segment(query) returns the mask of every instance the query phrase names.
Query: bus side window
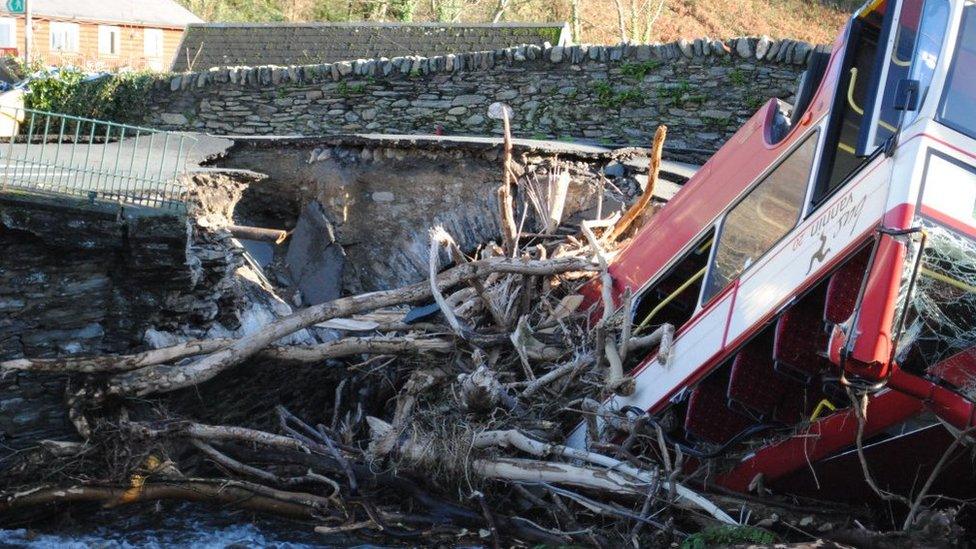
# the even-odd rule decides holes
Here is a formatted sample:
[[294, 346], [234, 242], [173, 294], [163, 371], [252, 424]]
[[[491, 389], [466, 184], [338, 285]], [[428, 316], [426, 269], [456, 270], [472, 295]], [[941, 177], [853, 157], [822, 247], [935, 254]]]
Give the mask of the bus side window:
[[713, 262], [707, 278], [702, 299], [705, 303], [720, 291], [769, 250], [795, 226], [801, 213], [817, 145], [818, 131], [809, 136], [739, 202], [728, 213], [722, 226]]
[[899, 82], [909, 77], [915, 47], [919, 34], [919, 28], [924, 0], [903, 0], [897, 19], [897, 24], [891, 21], [892, 44], [890, 54], [885, 48], [878, 51], [883, 68], [879, 78], [884, 77], [884, 81], [879, 87], [877, 92], [866, 99], [865, 108], [867, 113], [872, 114], [877, 110], [877, 119], [873, 121], [875, 127], [862, 132], [859, 148], [865, 153], [869, 153], [884, 144], [897, 130], [902, 114], [895, 106], [896, 93]]
[[[811, 202], [814, 210], [838, 189], [876, 153], [889, 138], [913, 121], [917, 113], [906, 113], [895, 108], [895, 97], [899, 83], [907, 79], [918, 81], [922, 100], [931, 81], [948, 20], [949, 5], [947, 0], [905, 0], [900, 4], [890, 0], [881, 2], [866, 15], [856, 18], [853, 24], [832, 109], [822, 166]], [[894, 5], [901, 5], [895, 14]]]
[[667, 323], [679, 328], [694, 315], [716, 230], [712, 229], [695, 244], [681, 259], [653, 284], [641, 292], [637, 297], [633, 322], [641, 332], [648, 332], [648, 328]]
[[864, 109], [874, 88], [873, 81], [877, 78], [876, 61], [882, 22], [880, 18], [883, 14], [875, 13], [866, 19], [855, 21], [835, 97], [826, 141], [823, 167], [820, 171], [819, 180], [812, 201], [815, 208], [838, 189], [848, 177], [863, 166], [867, 159], [857, 155], [857, 147], [866, 117]]

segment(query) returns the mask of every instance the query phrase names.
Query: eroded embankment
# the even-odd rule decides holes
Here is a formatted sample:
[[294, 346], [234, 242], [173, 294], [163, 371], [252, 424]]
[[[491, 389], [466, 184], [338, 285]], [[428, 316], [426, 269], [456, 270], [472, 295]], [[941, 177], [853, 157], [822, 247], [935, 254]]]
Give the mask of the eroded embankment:
[[[374, 136], [356, 136], [344, 138], [241, 141], [217, 162], [218, 166], [249, 169], [269, 176], [246, 190], [235, 214], [237, 222], [293, 230], [290, 241], [279, 249], [277, 273], [282, 283], [299, 288], [306, 303], [317, 303], [338, 295], [398, 287], [426, 277], [430, 227], [444, 225], [466, 252], [499, 237], [497, 190], [501, 177], [501, 142], [493, 139]], [[546, 180], [565, 172], [571, 179], [566, 207], [567, 217], [601, 208], [608, 216], [634, 197], [647, 182], [647, 152], [637, 149], [614, 150], [555, 142], [516, 141], [514, 151], [513, 171], [523, 189], [545, 185]], [[671, 163], [655, 193], [664, 200], [670, 196], [688, 173], [688, 167]], [[538, 231], [534, 217], [526, 215], [528, 191], [517, 197], [516, 212], [525, 234]]]
[[[242, 250], [225, 227], [242, 190], [258, 178], [252, 174], [211, 172], [192, 175], [188, 215], [104, 203], [92, 204], [71, 199], [23, 193], [0, 194], [0, 337], [0, 361], [24, 358], [50, 358], [125, 353], [166, 345], [182, 339], [240, 335], [292, 310], [286, 304], [276, 301], [258, 275], [247, 267]], [[6, 371], [0, 381], [0, 457], [34, 446], [42, 439], [76, 439], [65, 402], [69, 384], [86, 384], [85, 375], [69, 379], [62, 375]]]

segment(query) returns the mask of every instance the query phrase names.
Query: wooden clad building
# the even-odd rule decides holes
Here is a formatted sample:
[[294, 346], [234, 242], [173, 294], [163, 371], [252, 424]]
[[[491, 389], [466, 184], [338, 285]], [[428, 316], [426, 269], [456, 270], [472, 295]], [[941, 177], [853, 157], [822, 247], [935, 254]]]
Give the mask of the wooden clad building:
[[[40, 61], [48, 65], [74, 65], [96, 70], [124, 68], [164, 70], [170, 67], [187, 25], [202, 21], [173, 0], [31, 0], [33, 16], [32, 23], [31, 59]], [[0, 48], [9, 54], [24, 56], [26, 40], [26, 15], [0, 12]]]

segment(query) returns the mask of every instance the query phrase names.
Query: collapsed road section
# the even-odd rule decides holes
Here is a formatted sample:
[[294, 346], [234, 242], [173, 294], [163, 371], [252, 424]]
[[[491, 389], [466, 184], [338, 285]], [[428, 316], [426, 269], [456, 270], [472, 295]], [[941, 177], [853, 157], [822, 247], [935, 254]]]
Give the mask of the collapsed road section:
[[[665, 204], [659, 199], [666, 127], [659, 127], [650, 154], [643, 186], [627, 153], [571, 147], [543, 154], [515, 147], [507, 133], [501, 144], [358, 135], [348, 142], [294, 142], [278, 153], [252, 142], [228, 153], [257, 155], [249, 167], [267, 176], [244, 189], [219, 186], [210, 207], [186, 207], [187, 250], [172, 254], [176, 265], [241, 255], [233, 276], [209, 280], [242, 296], [230, 322], [168, 326], [142, 310], [151, 323], [134, 349], [77, 353], [52, 347], [0, 362], [0, 368], [30, 383], [55, 378], [63, 391], [66, 429], [9, 453], [0, 506], [3, 520], [26, 521], [71, 504], [127, 505], [172, 499], [225, 504], [305, 520], [323, 535], [347, 534], [436, 542], [619, 546], [830, 540], [858, 545], [956, 543], [972, 537], [970, 500], [976, 483], [966, 459], [976, 421], [971, 381], [975, 371], [972, 200], [976, 185], [971, 90], [955, 77], [972, 68], [967, 52], [975, 32], [972, 3], [880, 2], [859, 9], [831, 52], [817, 50], [793, 104], [772, 99]], [[123, 247], [105, 257], [124, 261], [150, 248], [122, 209]], [[956, 54], [941, 54], [929, 37], [959, 35]], [[14, 239], [42, 236], [10, 221]], [[45, 278], [22, 272], [16, 280], [30, 287]], [[249, 252], [232, 237], [235, 231], [253, 242]], [[11, 299], [14, 319], [31, 311]], [[195, 245], [220, 241], [201, 257]], [[934, 70], [917, 74], [909, 58]], [[267, 316], [247, 315], [261, 301]]]
[[[279, 246], [247, 243], [265, 263], [278, 262], [269, 269], [282, 277], [282, 284], [300, 289], [304, 303], [315, 304], [342, 294], [393, 288], [421, 280], [427, 274], [428, 229], [441, 224], [453, 234], [466, 253], [500, 234], [496, 189], [502, 150], [501, 139], [427, 136], [360, 135], [329, 138], [241, 139], [212, 165], [260, 172], [268, 177], [246, 189], [234, 213], [237, 223], [291, 231], [291, 240]], [[542, 188], [553, 178], [568, 177], [566, 216], [616, 211], [635, 198], [647, 183], [647, 152], [634, 148], [612, 150], [604, 147], [547, 141], [513, 140], [513, 175], [526, 186]], [[694, 165], [675, 160], [679, 158], [696, 159], [695, 154], [676, 154], [666, 163], [656, 192], [659, 200], [668, 200], [696, 169]], [[532, 199], [526, 193], [518, 196], [517, 216], [525, 220]], [[536, 232], [536, 226], [523, 225], [524, 232]]]

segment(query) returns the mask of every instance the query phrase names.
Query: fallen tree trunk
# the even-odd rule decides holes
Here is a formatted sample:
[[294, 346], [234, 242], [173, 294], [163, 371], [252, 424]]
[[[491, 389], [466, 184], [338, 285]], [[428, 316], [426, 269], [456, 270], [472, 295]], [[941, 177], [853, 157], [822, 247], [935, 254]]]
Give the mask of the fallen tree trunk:
[[303, 363], [313, 363], [325, 360], [363, 354], [412, 354], [434, 352], [451, 352], [457, 347], [454, 339], [442, 338], [378, 337], [361, 337], [359, 338], [345, 338], [322, 344], [307, 346], [274, 346], [260, 351], [261, 356], [285, 361]]
[[[431, 285], [426, 281], [399, 289], [371, 293], [342, 298], [304, 309], [273, 322], [257, 333], [237, 340], [231, 345], [185, 366], [154, 366], [118, 375], [108, 381], [107, 394], [125, 396], [142, 396], [154, 393], [163, 393], [189, 387], [211, 379], [218, 374], [256, 354], [274, 342], [300, 330], [330, 319], [385, 307], [414, 302], [431, 297]], [[463, 281], [485, 276], [495, 272], [518, 274], [543, 275], [574, 271], [591, 271], [595, 269], [589, 261], [576, 259], [555, 259], [543, 261], [530, 261], [502, 258], [491, 258], [457, 266], [436, 276], [437, 287], [443, 289]]]
[[632, 205], [615, 225], [609, 235], [608, 241], [615, 242], [628, 233], [631, 227], [644, 213], [653, 198], [654, 191], [659, 177], [664, 143], [667, 133], [667, 126], [662, 125], [657, 128], [654, 138], [651, 154], [651, 162], [649, 167], [648, 182], [640, 199]]
[[0, 370], [14, 370], [62, 373], [72, 372], [81, 373], [102, 373], [123, 372], [214, 352], [223, 348], [232, 343], [233, 339], [210, 339], [189, 341], [168, 347], [127, 355], [109, 355], [93, 357], [70, 357], [46, 359], [34, 359], [28, 358], [16, 359], [0, 362]]
[[[471, 471], [485, 478], [494, 480], [548, 483], [604, 492], [617, 495], [646, 496], [662, 487], [671, 490], [669, 483], [660, 479], [655, 471], [641, 471], [616, 459], [596, 453], [533, 440], [516, 431], [485, 431], [476, 435], [470, 445], [476, 449], [510, 446], [537, 457], [556, 456], [588, 463], [605, 468], [574, 465], [560, 462], [507, 458], [479, 458], [471, 461]], [[434, 442], [417, 436], [403, 438], [394, 446], [388, 442], [394, 434], [393, 426], [377, 418], [372, 417], [368, 419], [371, 430], [371, 451], [378, 457], [384, 457], [394, 448], [410, 462], [423, 466], [431, 466], [443, 457]], [[719, 521], [728, 524], [738, 524], [729, 515], [703, 497], [688, 488], [674, 484], [675, 491], [684, 504], [702, 509]]]
[[247, 509], [294, 517], [313, 518], [328, 512], [332, 505], [329, 500], [312, 494], [279, 490], [249, 482], [224, 479], [192, 479], [185, 479], [148, 482], [135, 489], [131, 486], [119, 485], [96, 485], [78, 484], [62, 487], [41, 487], [0, 497], [0, 513], [57, 503], [98, 502], [108, 506], [163, 500], [176, 500], [228, 504]]
[[289, 237], [289, 232], [281, 229], [271, 229], [251, 226], [229, 225], [226, 228], [234, 237], [249, 240], [268, 242], [278, 245], [284, 242]]
[[[196, 340], [157, 350], [152, 350], [130, 355], [109, 355], [94, 357], [77, 357], [58, 359], [16, 359], [0, 363], [0, 370], [11, 370], [58, 373], [119, 373], [214, 352], [233, 344], [234, 339], [219, 338], [208, 340]], [[260, 351], [261, 356], [289, 362], [309, 363], [361, 354], [397, 354], [439, 352], [449, 352], [455, 348], [454, 340], [445, 338], [395, 337], [378, 336], [346, 338], [317, 345], [290, 345], [272, 346]]]

